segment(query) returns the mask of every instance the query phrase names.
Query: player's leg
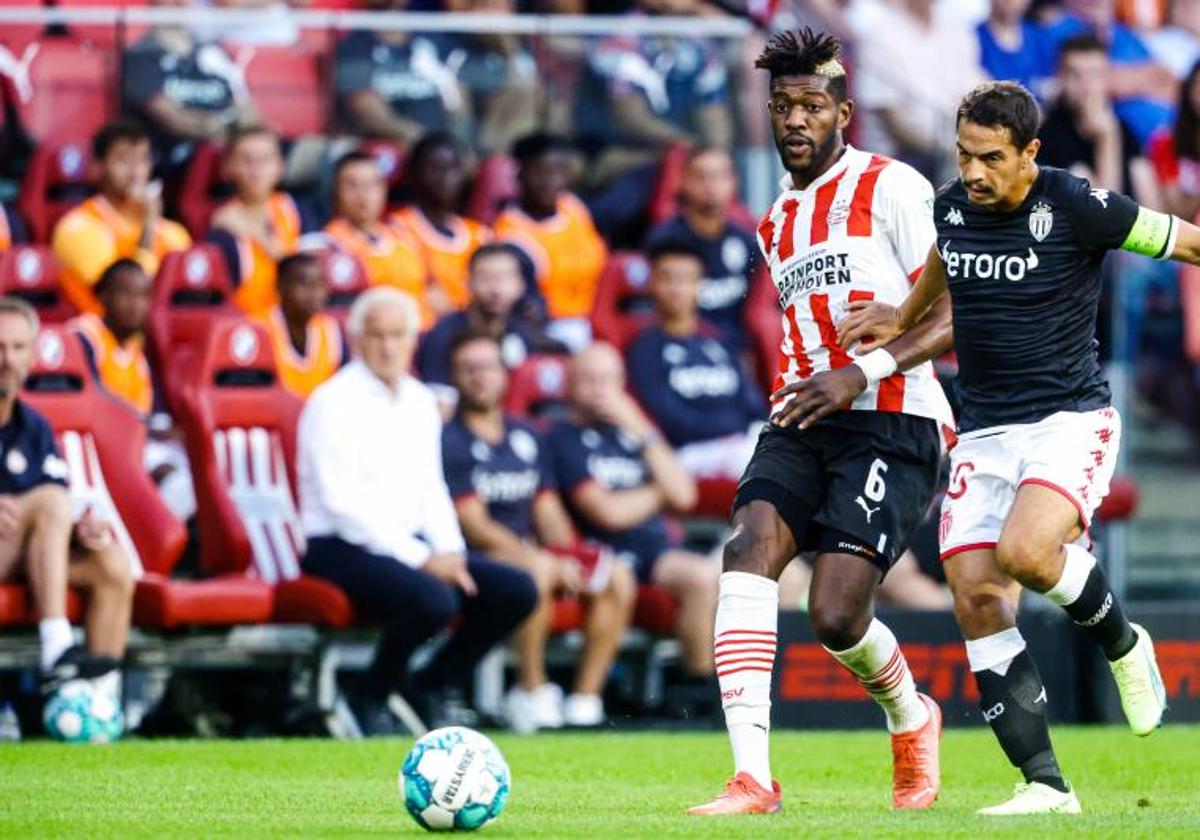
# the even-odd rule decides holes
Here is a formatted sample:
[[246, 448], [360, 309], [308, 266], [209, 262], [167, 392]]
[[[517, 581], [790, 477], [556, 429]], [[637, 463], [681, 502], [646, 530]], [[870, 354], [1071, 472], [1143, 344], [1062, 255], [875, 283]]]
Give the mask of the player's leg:
[[557, 576], [553, 555], [538, 552], [536, 561], [522, 567], [532, 578], [537, 588], [538, 600], [535, 609], [512, 636], [517, 662], [517, 684], [507, 697], [508, 713], [517, 729], [560, 728], [563, 724], [562, 694], [560, 689], [549, 681], [545, 669], [545, 650], [554, 613], [554, 592]]
[[48, 672], [72, 644], [72, 633], [66, 614], [69, 543], [71, 530], [71, 513], [69, 497], [65, 488], [48, 483], [14, 498], [17, 508], [17, 524], [15, 537], [8, 544], [17, 559], [24, 553], [25, 573], [41, 618], [39, 622], [40, 658], [42, 672]]
[[979, 689], [981, 710], [1011, 764], [1021, 771], [1025, 783], [1011, 800], [980, 812], [989, 815], [1056, 812], [1076, 813], [1079, 809], [1078, 800], [1063, 776], [1050, 740], [1045, 687], [1016, 623], [1020, 585], [999, 568], [993, 548], [958, 552], [944, 561], [947, 579], [953, 594], [955, 616], [965, 639], [968, 662]]
[[603, 721], [602, 691], [631, 619], [637, 591], [637, 584], [632, 569], [625, 563], [617, 563], [612, 566], [607, 587], [603, 591], [587, 597], [587, 611], [584, 629], [584, 645], [571, 694], [567, 699], [564, 710], [567, 724], [572, 726], [597, 725]]
[[88, 592], [88, 605], [85, 623], [88, 649], [94, 655], [119, 660], [123, 657], [130, 624], [135, 583], [133, 579], [129, 556], [115, 541], [102, 549], [93, 551], [73, 550], [68, 571], [69, 585]]
[[682, 664], [686, 673], [691, 677], [709, 678], [713, 670], [712, 629], [717, 599], [717, 570], [708, 562], [706, 557], [682, 550], [668, 550], [656, 559], [650, 572], [650, 581], [670, 592], [678, 604], [676, 636], [680, 643]]

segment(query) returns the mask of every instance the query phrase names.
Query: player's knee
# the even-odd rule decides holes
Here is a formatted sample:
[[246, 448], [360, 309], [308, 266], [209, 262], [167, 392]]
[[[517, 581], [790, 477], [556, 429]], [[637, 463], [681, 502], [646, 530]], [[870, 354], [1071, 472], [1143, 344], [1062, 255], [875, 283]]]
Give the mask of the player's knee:
[[96, 586], [108, 593], [126, 598], [132, 598], [135, 584], [129, 557], [121, 547], [115, 544], [111, 545], [95, 553], [95, 561], [97, 569]]
[[727, 572], [741, 572], [770, 577], [774, 558], [783, 550], [778, 535], [766, 530], [744, 526], [738, 528], [726, 543], [723, 550], [723, 570]]
[[34, 527], [66, 528], [71, 525], [71, 509], [69, 495], [65, 488], [57, 485], [45, 485], [31, 491], [28, 501]]
[[1061, 550], [1061, 546], [1056, 544], [1047, 544], [1045, 540], [1023, 534], [1012, 534], [1005, 532], [1001, 536], [996, 549], [997, 563], [1000, 569], [1026, 586], [1041, 591], [1046, 591], [1057, 582], [1050, 573], [1054, 558]]
[[543, 600], [553, 596], [558, 579], [557, 559], [547, 553], [541, 552], [537, 554], [532, 567], [527, 570], [532, 578], [536, 589], [538, 600]]
[[619, 563], [612, 566], [608, 586], [602, 596], [613, 600], [623, 611], [631, 611], [635, 602], [637, 594], [637, 582], [633, 571], [628, 565]]
[[854, 646], [865, 634], [870, 621], [870, 615], [863, 615], [857, 610], [845, 604], [826, 605], [813, 603], [809, 605], [811, 625], [815, 635], [822, 645], [831, 650], [842, 651]]
[[980, 638], [1000, 631], [1011, 626], [1015, 617], [1013, 608], [1010, 602], [991, 587], [958, 586], [953, 592], [953, 608], [958, 625], [967, 638]]

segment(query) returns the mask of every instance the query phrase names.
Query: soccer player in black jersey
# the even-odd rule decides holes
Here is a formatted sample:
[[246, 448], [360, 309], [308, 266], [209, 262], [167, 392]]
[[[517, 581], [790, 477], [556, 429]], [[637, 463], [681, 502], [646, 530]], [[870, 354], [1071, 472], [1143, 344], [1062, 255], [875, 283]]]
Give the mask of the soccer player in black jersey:
[[962, 398], [958, 443], [951, 455], [951, 480], [941, 519], [942, 556], [984, 713], [1009, 759], [1025, 778], [1009, 801], [981, 810], [981, 814], [1079, 813], [1079, 801], [1059, 770], [1048, 732], [1045, 689], [1015, 622], [1020, 586], [1045, 594], [1100, 645], [1112, 669], [1126, 717], [1135, 735], [1147, 735], [1160, 724], [1166, 701], [1151, 639], [1143, 628], [1130, 622], [1088, 548], [1089, 519], [1107, 492], [1117, 454], [1121, 424], [1100, 369], [1095, 336], [1102, 259], [1109, 250], [1120, 249], [1157, 258], [1200, 264], [1200, 229], [1057, 169], [1037, 166], [1039, 112], [1032, 95], [1016, 83], [998, 82], [979, 86], [965, 97], [958, 111], [957, 153], [961, 177], [938, 192], [934, 207], [938, 240], [908, 298], [899, 307], [856, 303], [838, 328], [843, 346], [880, 347], [902, 354], [911, 325], [939, 315], [930, 306], [949, 292]]

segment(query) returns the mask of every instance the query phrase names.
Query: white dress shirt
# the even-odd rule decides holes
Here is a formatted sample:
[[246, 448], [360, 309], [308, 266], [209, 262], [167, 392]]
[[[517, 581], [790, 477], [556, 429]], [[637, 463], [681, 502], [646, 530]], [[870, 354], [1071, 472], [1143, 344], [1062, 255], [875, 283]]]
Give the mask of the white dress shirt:
[[464, 552], [465, 544], [444, 478], [441, 453], [441, 418], [432, 392], [420, 381], [406, 375], [393, 391], [357, 359], [315, 390], [304, 407], [298, 430], [298, 478], [302, 524], [307, 537], [335, 536], [378, 554], [390, 556], [412, 567], [421, 567], [432, 553]]

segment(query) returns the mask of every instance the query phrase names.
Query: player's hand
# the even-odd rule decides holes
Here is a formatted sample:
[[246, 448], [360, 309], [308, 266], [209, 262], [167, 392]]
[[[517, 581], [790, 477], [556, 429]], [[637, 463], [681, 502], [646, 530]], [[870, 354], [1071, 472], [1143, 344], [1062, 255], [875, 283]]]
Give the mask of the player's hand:
[[634, 399], [623, 391], [614, 395], [602, 409], [602, 419], [636, 438], [641, 439], [650, 434], [654, 430], [652, 425]]
[[903, 332], [897, 307], [881, 302], [857, 300], [849, 303], [847, 307], [847, 315], [837, 324], [838, 342], [842, 348], [847, 349], [858, 343], [862, 351], [885, 345]]
[[785, 398], [789, 398], [780, 410], [772, 415], [771, 422], [782, 428], [794, 425], [803, 430], [852, 402], [867, 386], [866, 376], [858, 366], [852, 364], [835, 370], [821, 372], [808, 379], [787, 385], [774, 393], [771, 399], [772, 403]]
[[444, 554], [432, 554], [425, 562], [421, 569], [442, 581], [458, 588], [469, 597], [478, 594], [478, 588], [467, 567], [465, 554], [459, 553], [446, 553]]
[[574, 558], [562, 556], [555, 556], [558, 573], [558, 587], [568, 594], [577, 596], [583, 589], [583, 578], [580, 564]]
[[15, 497], [6, 494], [0, 496], [0, 540], [9, 541], [17, 539], [20, 532], [20, 509]]
[[73, 535], [76, 543], [85, 550], [94, 552], [105, 549], [112, 543], [113, 535], [110, 524], [96, 515], [93, 508], [89, 507], [75, 524]]

